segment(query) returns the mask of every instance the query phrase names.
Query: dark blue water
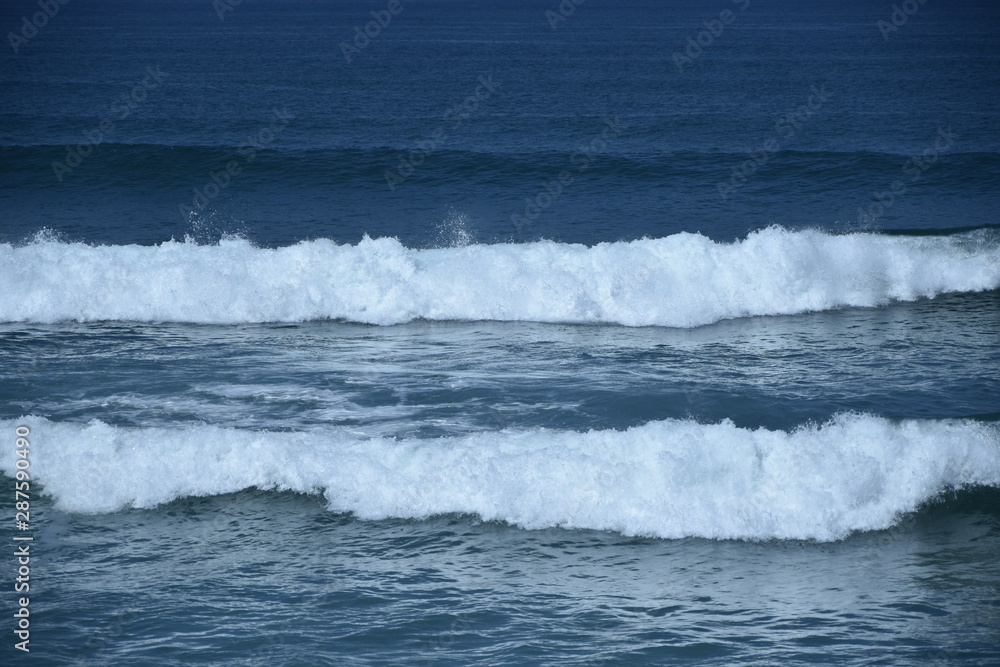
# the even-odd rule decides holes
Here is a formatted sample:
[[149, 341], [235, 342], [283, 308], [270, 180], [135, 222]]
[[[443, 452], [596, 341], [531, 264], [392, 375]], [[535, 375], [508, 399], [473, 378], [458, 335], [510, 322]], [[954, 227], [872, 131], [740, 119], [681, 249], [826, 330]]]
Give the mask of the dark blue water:
[[[1000, 168], [1000, 7], [990, 2], [603, 1], [555, 2], [89, 2], [7, 2], [0, 13], [0, 432], [8, 552], [31, 540], [30, 591], [16, 593], [17, 557], [7, 556], [3, 659], [42, 664], [618, 665], [925, 664], [996, 665], [1000, 660]], [[15, 522], [16, 428], [28, 433], [31, 521], [20, 530]], [[20, 596], [30, 595], [30, 654], [14, 631]]]
[[[877, 26], [892, 10], [878, 2], [792, 4], [785, 2], [719, 3], [587, 2], [553, 31], [545, 17], [548, 3], [412, 2], [348, 64], [339, 47], [379, 7], [350, 3], [268, 3], [247, 1], [220, 19], [207, 2], [173, 2], [138, 8], [129, 3], [70, 3], [20, 51], [4, 51], [3, 170], [4, 241], [17, 242], [46, 226], [73, 240], [109, 243], [154, 243], [190, 235], [212, 241], [222, 232], [244, 233], [258, 243], [277, 246], [317, 236], [355, 243], [362, 235], [394, 236], [410, 247], [437, 245], [436, 229], [454, 210], [469, 218], [471, 239], [480, 242], [543, 239], [589, 243], [698, 231], [728, 241], [769, 223], [790, 227], [935, 229], [996, 223], [1000, 123], [998, 111], [997, 9], [992, 2], [930, 2], [885, 40]], [[191, 220], [180, 217], [178, 203], [188, 203], [231, 158], [241, 162], [241, 174]], [[530, 226], [518, 230], [510, 219], [565, 169], [575, 180]], [[115, 128], [78, 167], [58, 181], [52, 166], [106, 117]], [[726, 8], [736, 17], [699, 57], [679, 72], [674, 57]], [[717, 186], [773, 139], [766, 163], [723, 201]], [[932, 164], [911, 174], [902, 172], [909, 158], [933, 149], [942, 128], [954, 137]], [[236, 150], [270, 126], [275, 108], [293, 116], [280, 131], [264, 136], [251, 163]], [[899, 179], [908, 189], [872, 222], [859, 215]], [[390, 191], [385, 174], [396, 174], [412, 150], [420, 163], [406, 180]], [[155, 86], [131, 109], [119, 100], [145, 78]], [[476, 92], [481, 75], [494, 83], [465, 109], [447, 114]], [[36, 5], [10, 2], [8, 26]], [[609, 140], [590, 146], [616, 117], [621, 131]], [[148, 77], [147, 67], [159, 68], [163, 81]], [[825, 101], [813, 96], [814, 86], [827, 92]]]

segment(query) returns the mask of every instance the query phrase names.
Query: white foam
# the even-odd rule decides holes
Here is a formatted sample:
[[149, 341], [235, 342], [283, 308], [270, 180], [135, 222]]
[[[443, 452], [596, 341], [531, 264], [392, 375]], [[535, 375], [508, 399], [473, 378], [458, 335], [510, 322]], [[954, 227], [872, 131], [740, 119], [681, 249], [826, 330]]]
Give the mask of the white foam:
[[586, 322], [692, 327], [734, 317], [798, 313], [850, 306], [871, 306], [952, 292], [990, 290], [1000, 288], [1000, 246], [995, 240], [976, 242], [972, 236], [906, 237], [860, 233], [840, 235], [772, 227], [730, 244], [718, 243], [698, 234], [677, 234], [665, 238], [585, 246], [550, 242], [413, 250], [390, 238], [365, 239], [353, 246], [320, 239], [277, 249], [261, 249], [244, 240], [225, 240], [211, 247], [173, 241], [154, 246], [93, 246], [41, 238], [26, 246], [0, 245], [0, 322], [41, 322], [110, 320], [234, 323], [339, 319], [385, 326], [415, 319]]
[[[37, 417], [1, 422], [3, 432], [12, 433], [17, 423], [29, 425], [31, 476], [65, 511], [108, 512], [128, 507], [147, 508], [182, 497], [222, 494], [252, 487], [325, 494], [330, 508], [370, 519], [392, 517], [422, 518], [443, 513], [467, 513], [528, 528], [560, 527], [609, 530], [631, 535], [752, 539], [785, 538], [836, 540], [852, 532], [884, 528], [947, 489], [977, 485], [1000, 486], [1000, 429], [995, 425], [966, 421], [909, 421], [898, 423], [870, 416], [848, 414], [819, 427], [810, 426], [791, 432], [740, 429], [729, 422], [708, 425], [678, 420], [659, 421], [622, 431], [505, 431], [429, 440], [362, 439], [346, 430], [327, 429], [304, 432], [264, 432], [201, 425], [172, 428], [116, 428], [97, 421], [84, 425], [52, 422]], [[14, 446], [0, 448], [0, 468], [10, 477], [15, 469]]]

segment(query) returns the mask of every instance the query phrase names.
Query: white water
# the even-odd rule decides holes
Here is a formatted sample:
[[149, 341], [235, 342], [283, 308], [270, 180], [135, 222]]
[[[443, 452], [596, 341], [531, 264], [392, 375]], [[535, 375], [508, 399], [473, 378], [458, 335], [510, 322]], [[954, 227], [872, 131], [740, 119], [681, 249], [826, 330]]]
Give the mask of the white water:
[[420, 250], [408, 249], [394, 239], [365, 239], [353, 247], [319, 239], [277, 249], [261, 249], [244, 240], [229, 240], [210, 247], [172, 241], [155, 246], [95, 246], [41, 239], [22, 247], [0, 244], [0, 322], [99, 321], [103, 320], [235, 323], [332, 319], [386, 325], [418, 319], [584, 322], [693, 327], [735, 317], [800, 313], [852, 306], [872, 306], [952, 292], [991, 290], [1000, 287], [1000, 244], [968, 235], [945, 237], [905, 237], [868, 234], [832, 235], [817, 231], [791, 231], [773, 227], [731, 244], [718, 243], [700, 235], [683, 233], [660, 239], [600, 244], [593, 247], [545, 242]]
[[[217, 495], [254, 487], [324, 494], [331, 510], [355, 513], [359, 518], [421, 518], [444, 513], [467, 513], [528, 528], [560, 527], [609, 530], [631, 535], [752, 539], [785, 538], [836, 540], [856, 531], [883, 529], [948, 489], [977, 485], [1000, 486], [1000, 428], [972, 421], [909, 421], [898, 423], [870, 416], [846, 414], [822, 426], [804, 427], [792, 432], [741, 429], [728, 422], [709, 425], [677, 420], [659, 421], [622, 431], [504, 431], [430, 440], [363, 439], [344, 430], [327, 429], [304, 432], [264, 432], [201, 425], [172, 428], [116, 428], [97, 421], [88, 424], [58, 423], [35, 417], [0, 423], [8, 434], [19, 424], [30, 426], [30, 472], [36, 493], [39, 483], [63, 510], [92, 513], [109, 512], [129, 507], [148, 508], [182, 497]], [[0, 469], [12, 477], [16, 460], [12, 445], [0, 449]]]

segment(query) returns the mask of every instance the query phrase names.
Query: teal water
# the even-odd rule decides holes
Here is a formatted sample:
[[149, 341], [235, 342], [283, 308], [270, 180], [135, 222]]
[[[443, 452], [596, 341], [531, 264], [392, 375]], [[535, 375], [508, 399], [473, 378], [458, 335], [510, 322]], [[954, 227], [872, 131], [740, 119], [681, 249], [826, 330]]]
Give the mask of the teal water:
[[[3, 664], [574, 665], [993, 665], [1000, 662], [1000, 243], [997, 220], [1000, 136], [998, 8], [988, 1], [900, 3], [913, 11], [883, 35], [894, 8], [878, 2], [583, 2], [552, 28], [554, 2], [410, 1], [348, 62], [340, 45], [386, 4], [245, 1], [218, 15], [209, 1], [65, 3], [28, 41], [0, 49], [0, 434], [0, 482], [13, 492], [17, 426], [30, 431], [31, 528], [4, 523], [3, 540], [31, 535], [31, 654], [16, 650], [13, 617], [3, 624]], [[7, 34], [39, 11], [37, 2], [9, 2], [0, 15]], [[689, 38], [707, 43], [678, 68]], [[7, 587], [2, 607], [13, 615], [19, 596]], [[722, 31], [709, 26], [725, 9], [734, 13]]]
[[39, 616], [39, 649], [49, 664], [476, 664], [573, 664], [577, 665], [830, 663], [837, 664], [990, 664], [995, 661], [1000, 610], [996, 587], [996, 491], [965, 495], [904, 520], [890, 530], [862, 534], [834, 543], [626, 539], [607, 532], [548, 530], [526, 531], [457, 515], [418, 521], [361, 521], [328, 512], [314, 497], [249, 491], [210, 498], [179, 500], [154, 510], [91, 516], [45, 511], [41, 598], [62, 600]]

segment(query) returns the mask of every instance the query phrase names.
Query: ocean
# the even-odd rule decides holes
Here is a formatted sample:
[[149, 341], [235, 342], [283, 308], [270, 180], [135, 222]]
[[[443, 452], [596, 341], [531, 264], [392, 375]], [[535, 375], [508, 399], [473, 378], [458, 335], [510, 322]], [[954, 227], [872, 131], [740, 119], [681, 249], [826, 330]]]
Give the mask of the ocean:
[[3, 665], [1000, 665], [1000, 6], [989, 0], [698, 0], [379, 0], [348, 2], [312, 0], [8, 0], [0, 11], [0, 483], [3, 489]]

